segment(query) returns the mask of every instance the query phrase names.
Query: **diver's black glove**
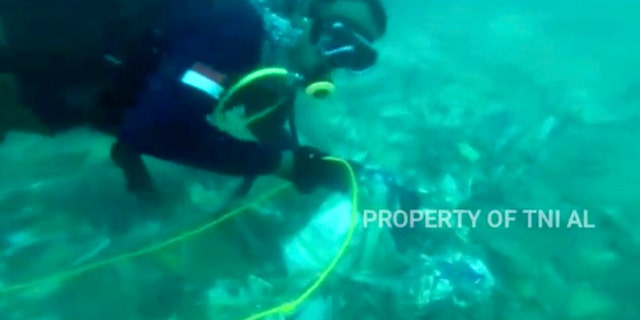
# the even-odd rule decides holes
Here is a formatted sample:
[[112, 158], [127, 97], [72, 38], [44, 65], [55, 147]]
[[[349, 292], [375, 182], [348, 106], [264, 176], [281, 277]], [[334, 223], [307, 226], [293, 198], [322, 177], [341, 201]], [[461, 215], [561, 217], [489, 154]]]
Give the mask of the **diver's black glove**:
[[347, 193], [350, 189], [350, 176], [345, 164], [341, 162], [323, 159], [329, 155], [315, 148], [307, 147], [299, 147], [294, 153], [294, 160], [292, 181], [298, 191], [303, 194], [310, 193], [320, 188], [324, 188], [335, 191]]

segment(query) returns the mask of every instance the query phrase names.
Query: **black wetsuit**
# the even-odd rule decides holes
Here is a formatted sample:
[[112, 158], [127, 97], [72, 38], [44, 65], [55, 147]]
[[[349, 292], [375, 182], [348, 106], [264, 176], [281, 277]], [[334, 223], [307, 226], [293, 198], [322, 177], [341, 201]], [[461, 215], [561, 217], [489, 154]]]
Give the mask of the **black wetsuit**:
[[252, 176], [270, 174], [275, 172], [283, 146], [271, 146], [254, 142], [241, 141], [221, 131], [207, 122], [206, 117], [213, 109], [217, 101], [209, 95], [181, 81], [183, 75], [197, 63], [204, 64], [217, 72], [231, 77], [247, 73], [259, 67], [262, 49], [266, 34], [262, 17], [248, 0], [221, 1], [214, 5], [196, 5], [183, 7], [180, 14], [168, 20], [165, 37], [166, 52], [157, 70], [147, 78], [146, 87], [137, 97], [135, 105], [126, 111], [122, 120], [118, 137], [120, 142], [130, 147], [133, 151], [173, 162], [207, 170], [233, 175]]

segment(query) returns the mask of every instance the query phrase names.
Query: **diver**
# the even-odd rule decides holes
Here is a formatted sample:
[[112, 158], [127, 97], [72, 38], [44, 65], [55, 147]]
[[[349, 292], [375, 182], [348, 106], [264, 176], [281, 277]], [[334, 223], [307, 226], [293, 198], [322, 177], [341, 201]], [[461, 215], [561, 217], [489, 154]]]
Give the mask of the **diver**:
[[[207, 119], [216, 101], [220, 101], [224, 92], [243, 76], [261, 67], [264, 47], [268, 37], [264, 16], [251, 2], [236, 1], [219, 1], [212, 4], [188, 3], [171, 11], [182, 13], [167, 20], [163, 35], [157, 69], [146, 80], [145, 87], [136, 96], [134, 105], [124, 110], [118, 128], [118, 139], [112, 150], [113, 160], [122, 168], [130, 189], [136, 193], [155, 192], [151, 178], [141, 158], [143, 154], [201, 169], [237, 176], [245, 176], [248, 182], [260, 175], [275, 175], [291, 181], [300, 192], [310, 192], [321, 186], [340, 191], [348, 191], [347, 172], [338, 164], [322, 160], [326, 154], [313, 148], [299, 146], [285, 131], [285, 121], [291, 121], [295, 91], [254, 89], [238, 94], [248, 116], [261, 111], [270, 105], [264, 105], [271, 95], [282, 104], [250, 129], [259, 141], [242, 141], [211, 125]], [[333, 1], [315, 0], [310, 3], [305, 16], [293, 22], [301, 32], [296, 42], [287, 54], [288, 67], [294, 69], [299, 78], [294, 82], [310, 95], [320, 97], [331, 93], [333, 86], [330, 76], [332, 70], [343, 68], [359, 71], [372, 66], [376, 61], [377, 54], [371, 44], [385, 33], [386, 25], [386, 14], [379, 0], [339, 0]]]

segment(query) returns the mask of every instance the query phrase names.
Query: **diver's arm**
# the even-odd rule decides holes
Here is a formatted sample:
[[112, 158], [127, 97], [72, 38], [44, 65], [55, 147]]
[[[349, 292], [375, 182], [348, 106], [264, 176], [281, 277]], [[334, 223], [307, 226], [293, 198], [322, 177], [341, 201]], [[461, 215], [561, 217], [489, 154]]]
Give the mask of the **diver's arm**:
[[[256, 176], [276, 174], [287, 178], [289, 170], [282, 164], [286, 150], [275, 148], [252, 141], [240, 140], [211, 125], [203, 118], [194, 118], [188, 117], [183, 114], [173, 114], [161, 106], [156, 105], [156, 108], [146, 108], [142, 106], [130, 111], [121, 130], [120, 141], [141, 154], [145, 154], [168, 161], [208, 171], [235, 176]], [[185, 108], [189, 106], [183, 105], [174, 109]]]
[[255, 176], [274, 175], [283, 179], [291, 181], [295, 181], [294, 170], [294, 151], [252, 141], [240, 140], [221, 131], [207, 123], [203, 129], [202, 140], [194, 150], [194, 158], [187, 160], [185, 164], [191, 163], [196, 167], [211, 171], [234, 176]]
[[166, 101], [171, 101], [155, 94], [152, 101], [159, 103], [154, 105], [141, 104], [129, 112], [123, 125], [120, 137], [120, 141], [139, 154], [144, 154], [168, 161], [213, 172], [236, 176], [256, 176], [273, 175], [291, 181], [301, 193], [311, 192], [320, 187], [341, 191], [345, 191], [347, 172], [339, 163], [323, 160], [325, 154], [309, 147], [289, 148], [282, 148], [256, 142], [240, 140], [209, 124], [204, 117], [192, 118], [185, 110], [186, 105], [171, 105], [167, 107]]
[[[195, 163], [204, 163], [201, 167], [213, 172], [224, 173], [232, 175], [245, 176], [250, 173], [261, 172], [260, 168], [267, 168], [261, 173], [272, 174], [283, 179], [292, 181], [293, 161], [293, 151], [282, 151], [278, 156], [278, 153], [269, 153], [268, 149], [264, 154], [255, 146], [233, 138], [224, 144], [228, 147], [232, 146], [231, 150], [245, 150], [244, 156], [238, 158], [230, 157], [215, 158], [216, 153], [207, 156], [205, 151], [218, 149], [223, 146], [214, 143], [204, 147], [200, 155], [203, 159], [192, 158], [185, 161], [173, 161], [187, 165]], [[112, 145], [111, 154], [112, 160], [123, 171], [128, 190], [138, 196], [143, 197], [151, 196], [157, 191], [147, 167], [142, 158], [142, 153], [138, 151], [136, 147], [122, 141], [118, 141]]]

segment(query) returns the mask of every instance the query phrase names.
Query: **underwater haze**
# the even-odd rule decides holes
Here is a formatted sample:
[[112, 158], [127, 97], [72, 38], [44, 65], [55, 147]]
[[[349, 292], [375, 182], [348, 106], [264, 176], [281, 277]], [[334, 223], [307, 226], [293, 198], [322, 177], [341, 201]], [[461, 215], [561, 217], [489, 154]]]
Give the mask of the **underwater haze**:
[[[373, 181], [359, 186], [355, 202], [323, 191], [303, 196], [278, 178], [260, 177], [247, 196], [238, 200], [231, 196], [242, 179], [205, 172], [146, 157], [162, 198], [154, 203], [140, 201], [127, 192], [122, 172], [109, 159], [113, 138], [83, 127], [54, 136], [39, 135], [22, 107], [12, 73], [0, 73], [0, 152], [0, 319], [5, 320], [205, 320], [284, 319], [307, 320], [431, 319], [446, 320], [640, 320], [637, 295], [640, 290], [640, 136], [640, 2], [625, 0], [597, 1], [474, 1], [384, 0], [389, 18], [388, 33], [375, 45], [380, 53], [378, 65], [362, 74], [335, 72], [336, 95], [320, 101], [301, 96], [296, 106], [298, 132], [303, 143], [388, 172], [421, 197], [419, 207], [395, 208], [385, 201], [389, 188]], [[0, 67], [4, 51], [19, 45], [41, 51], [61, 43], [67, 50], [94, 49], [90, 29], [61, 27], [55, 39], [37, 27], [19, 29], [28, 23], [28, 11], [52, 6], [48, 1], [6, 1], [0, 5]], [[96, 25], [108, 14], [143, 14], [153, 1], [131, 1], [121, 13], [109, 11], [119, 0], [70, 1], [81, 12]], [[427, 212], [437, 215], [433, 221], [421, 215], [414, 225], [403, 224], [397, 219]], [[48, 21], [67, 20], [70, 13], [60, 9], [48, 15]], [[284, 1], [257, 1], [276, 8]], [[379, 221], [384, 210], [395, 219]]]

